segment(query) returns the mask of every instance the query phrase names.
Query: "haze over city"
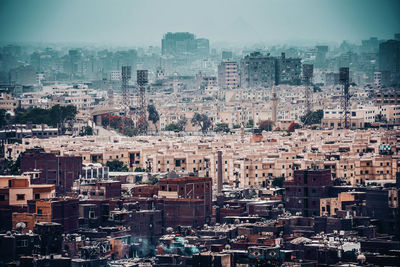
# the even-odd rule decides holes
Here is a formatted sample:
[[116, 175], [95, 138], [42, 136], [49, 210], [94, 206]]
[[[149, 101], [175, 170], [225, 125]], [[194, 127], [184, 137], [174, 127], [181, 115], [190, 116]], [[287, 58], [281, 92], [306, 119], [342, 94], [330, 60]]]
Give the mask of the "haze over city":
[[344, 40], [358, 41], [374, 36], [381, 38], [389, 38], [400, 29], [400, 19], [398, 15], [400, 4], [397, 0], [376, 1], [372, 0], [329, 0], [325, 1], [311, 0], [262, 1], [258, 0], [248, 1], [234, 0], [212, 1], [185, 1], [181, 0], [163, 1], [159, 0], [139, 1], [128, 1], [122, 0], [112, 1], [98, 0], [81, 1], [19, 0], [13, 1], [1, 0], [0, 5], [0, 40], [4, 42], [67, 43], [82, 43], [120, 45], [158, 45], [160, 36], [167, 32], [193, 32], [200, 37], [207, 37], [213, 42], [248, 44], [260, 42], [277, 43], [291, 43], [330, 42], [339, 43]]

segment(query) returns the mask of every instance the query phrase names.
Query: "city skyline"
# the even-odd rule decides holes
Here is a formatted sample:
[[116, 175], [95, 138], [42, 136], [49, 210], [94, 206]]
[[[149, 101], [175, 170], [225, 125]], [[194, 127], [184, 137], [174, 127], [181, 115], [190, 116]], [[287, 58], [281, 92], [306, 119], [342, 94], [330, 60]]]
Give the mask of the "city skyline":
[[113, 45], [160, 45], [160, 39], [165, 32], [194, 32], [197, 37], [210, 39], [212, 43], [227, 43], [234, 45], [261, 43], [275, 44], [280, 43], [308, 44], [313, 43], [339, 43], [344, 40], [355, 42], [374, 36], [380, 39], [389, 39], [400, 30], [400, 19], [396, 12], [400, 6], [399, 1], [358, 1], [316, 1], [312, 0], [302, 1], [253, 1], [249, 3], [242, 1], [221, 1], [214, 3], [207, 1], [177, 1], [167, 2], [155, 0], [147, 1], [86, 1], [82, 3], [77, 1], [60, 2], [44, 1], [4, 1], [0, 2], [0, 22], [3, 26], [0, 32], [0, 42], [33, 43], [62, 43], [75, 44], [79, 43]]

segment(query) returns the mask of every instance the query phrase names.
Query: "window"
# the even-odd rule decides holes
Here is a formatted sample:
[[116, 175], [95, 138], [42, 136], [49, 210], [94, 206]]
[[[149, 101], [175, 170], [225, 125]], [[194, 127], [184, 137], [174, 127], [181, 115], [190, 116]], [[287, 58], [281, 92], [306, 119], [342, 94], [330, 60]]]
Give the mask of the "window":
[[17, 194], [17, 200], [25, 200], [25, 194]]
[[89, 217], [90, 218], [95, 218], [95, 211], [89, 211], [89, 215], [88, 213]]
[[1, 194], [0, 197], [0, 201], [5, 201], [5, 195]]
[[[28, 240], [16, 240], [16, 247], [27, 247], [28, 242], [26, 241]], [[26, 223], [25, 223], [26, 225], [28, 224]]]
[[40, 194], [38, 193], [36, 193], [34, 197], [36, 198], [34, 199], [40, 199]]
[[38, 213], [39, 215], [43, 214], [43, 213], [42, 209], [38, 209], [37, 211], [37, 215]]

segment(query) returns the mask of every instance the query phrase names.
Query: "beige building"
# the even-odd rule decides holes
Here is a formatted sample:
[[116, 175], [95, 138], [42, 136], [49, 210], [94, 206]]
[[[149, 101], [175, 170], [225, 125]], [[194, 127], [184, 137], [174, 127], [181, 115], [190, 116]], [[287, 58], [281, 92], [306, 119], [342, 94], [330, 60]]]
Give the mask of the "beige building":
[[26, 206], [28, 200], [37, 199], [47, 198], [51, 198], [55, 197], [55, 185], [44, 184], [40, 185], [31, 185], [29, 176], [0, 176], [0, 203], [11, 206]]
[[218, 84], [220, 88], [227, 89], [234, 89], [238, 88], [240, 84], [239, 75], [238, 64], [237, 62], [229, 61], [222, 61], [218, 67]]

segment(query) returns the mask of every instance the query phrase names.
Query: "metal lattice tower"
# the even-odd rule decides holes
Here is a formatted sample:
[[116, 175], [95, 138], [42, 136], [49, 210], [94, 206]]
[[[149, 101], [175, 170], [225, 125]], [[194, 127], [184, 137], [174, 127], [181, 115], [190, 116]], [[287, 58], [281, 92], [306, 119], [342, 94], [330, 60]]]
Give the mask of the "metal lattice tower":
[[273, 86], [272, 97], [271, 99], [272, 103], [272, 120], [276, 125], [277, 119], [277, 111], [278, 99], [277, 95], [276, 86]]
[[129, 98], [128, 86], [128, 82], [131, 78], [131, 66], [122, 66], [121, 77], [122, 82], [121, 83], [122, 99], [121, 104], [124, 108], [125, 115], [127, 115], [127, 111], [129, 110], [129, 102], [128, 98]]
[[310, 117], [312, 110], [312, 101], [311, 103], [312, 94], [311, 90], [312, 90], [313, 69], [313, 64], [303, 64], [303, 72], [302, 70], [303, 78], [303, 82], [305, 87], [304, 91], [305, 99], [305, 116], [304, 125], [306, 125], [310, 118]]
[[349, 68], [347, 67], [341, 67], [339, 70], [339, 80], [343, 88], [342, 93], [341, 103], [341, 107], [343, 111], [343, 115], [340, 121], [344, 123], [343, 127], [347, 129], [350, 128], [350, 118], [351, 120], [350, 113], [350, 98], [351, 96], [349, 92]]
[[137, 127], [140, 133], [146, 132], [148, 123], [147, 124], [146, 109], [146, 101], [145, 96], [146, 86], [148, 82], [148, 70], [138, 70], [137, 73], [138, 95], [138, 107], [137, 114], [138, 120]]

